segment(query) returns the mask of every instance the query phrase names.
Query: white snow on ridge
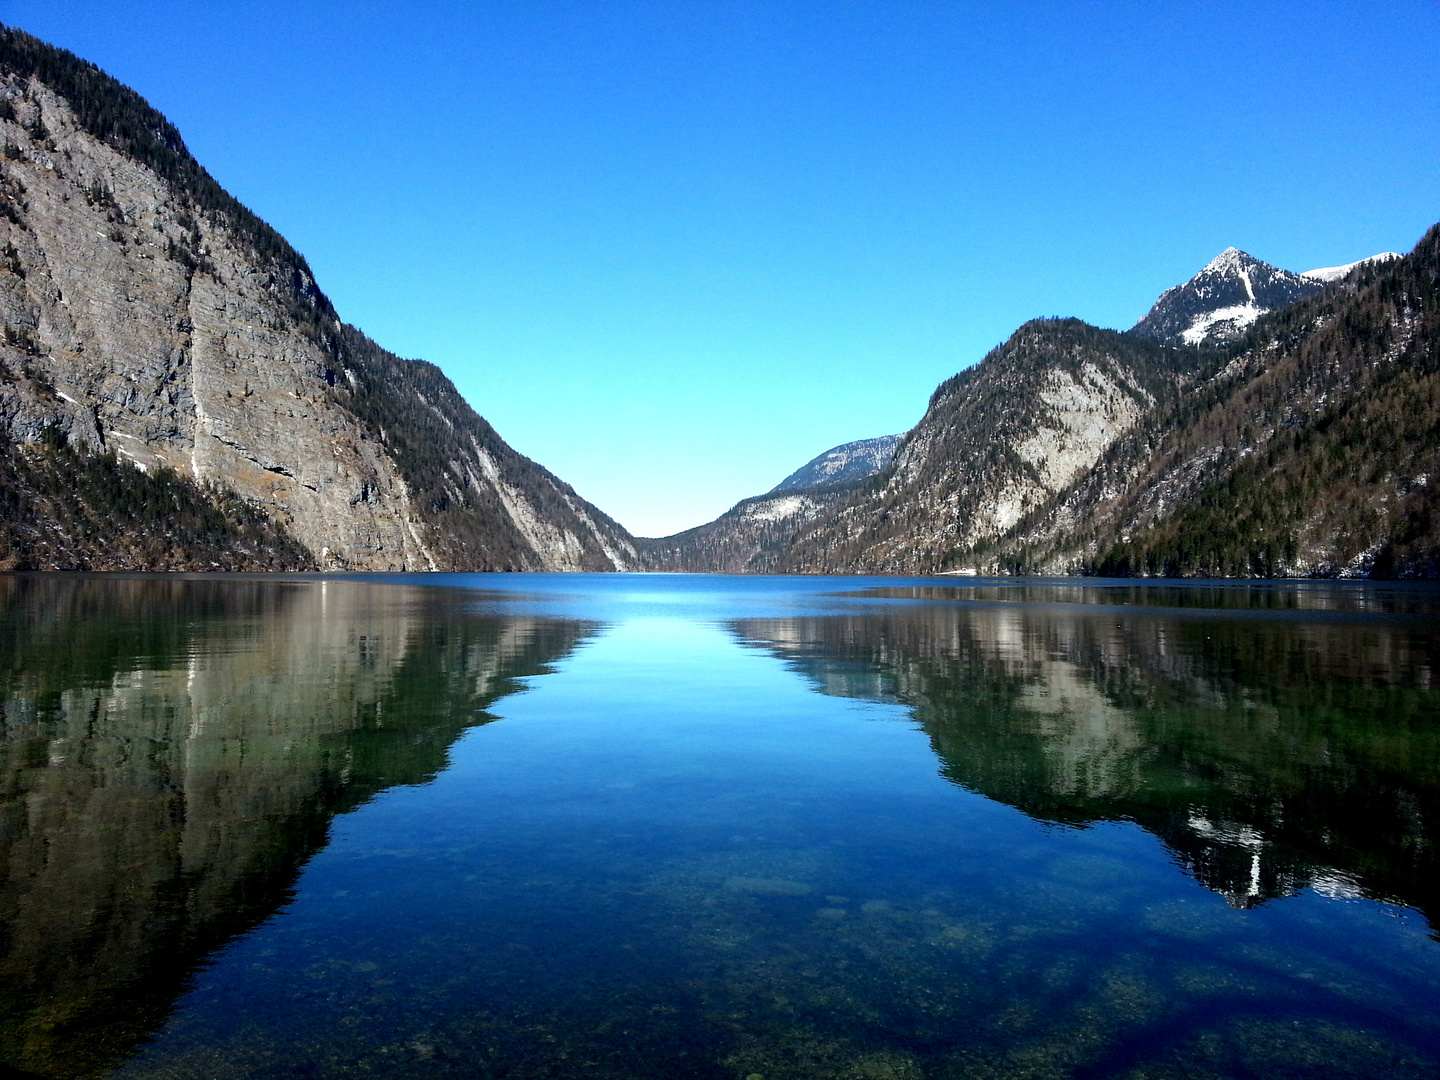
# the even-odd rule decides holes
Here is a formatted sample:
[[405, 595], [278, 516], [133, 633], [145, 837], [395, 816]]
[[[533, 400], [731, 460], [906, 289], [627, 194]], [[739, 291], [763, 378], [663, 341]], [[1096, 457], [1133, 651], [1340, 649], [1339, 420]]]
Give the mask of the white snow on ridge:
[[1195, 345], [1200, 343], [1217, 323], [1232, 322], [1237, 330], [1248, 326], [1267, 310], [1252, 302], [1242, 305], [1235, 305], [1222, 308], [1197, 316], [1190, 326], [1182, 332], [1181, 339], [1188, 345]]
[[811, 501], [800, 496], [787, 496], [752, 505], [745, 512], [745, 517], [752, 521], [775, 522], [792, 517], [812, 507]]
[[1228, 271], [1239, 271], [1243, 265], [1243, 260], [1249, 257], [1246, 253], [1232, 246], [1227, 248], [1210, 262], [1201, 272], [1202, 274], [1207, 271], [1223, 272]]
[[1367, 264], [1387, 261], [1402, 257], [1396, 252], [1384, 252], [1346, 265], [1320, 268], [1302, 272], [1300, 276], [1308, 279], [1326, 282], [1336, 281], [1346, 276], [1355, 268]]

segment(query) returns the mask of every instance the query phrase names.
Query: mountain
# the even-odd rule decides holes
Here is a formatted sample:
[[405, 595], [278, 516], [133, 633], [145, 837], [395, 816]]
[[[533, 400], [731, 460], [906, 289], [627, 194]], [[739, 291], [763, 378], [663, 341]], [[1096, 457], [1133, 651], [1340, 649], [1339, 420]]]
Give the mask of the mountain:
[[1308, 297], [1321, 289], [1325, 279], [1292, 273], [1270, 265], [1230, 246], [1189, 281], [1165, 291], [1151, 309], [1134, 327], [1134, 333], [1172, 344], [1223, 344], [1238, 338], [1261, 314]]
[[[1440, 230], [1437, 225], [1403, 258], [1366, 263], [1312, 296], [1263, 316], [1226, 350], [1160, 345], [1138, 335], [1098, 330], [1075, 321], [1030, 324], [975, 368], [945, 383], [885, 474], [800, 530], [776, 565], [791, 571], [1083, 573], [1183, 576], [1440, 576]], [[1056, 391], [1101, 357], [1110, 364], [1111, 396], [1097, 393], [1104, 381], [1092, 375], [1065, 394]], [[1048, 402], [1070, 403], [1068, 414]], [[1045, 451], [1070, 445], [1072, 454]]]
[[889, 463], [902, 439], [901, 434], [845, 443], [822, 453], [791, 474], [773, 489], [771, 493], [827, 486], [858, 480], [877, 474]]
[[801, 572], [925, 573], [950, 567], [953, 555], [998, 539], [1096, 466], [1110, 447], [1144, 416], [1177, 400], [1182, 391], [1224, 365], [1225, 354], [1195, 347], [1165, 345], [1140, 336], [1096, 328], [1074, 319], [1029, 322], [975, 366], [939, 386], [921, 422], [904, 438], [887, 470], [828, 508], [798, 532], [776, 563], [778, 569]]
[[823, 573], [1013, 573], [1226, 576], [1440, 576], [1440, 229], [1437, 225], [1408, 256], [1380, 256], [1303, 277], [1274, 269], [1232, 248], [1184, 286], [1168, 290], [1141, 324], [1124, 334], [1069, 319], [1033, 320], [977, 364], [940, 385], [919, 425], [902, 437], [889, 464], [877, 473], [836, 487], [781, 491], [745, 501], [712, 523], [641, 547], [650, 566], [665, 569]]
[[850, 493], [859, 484], [880, 473], [889, 463], [903, 436], [894, 435], [845, 443], [818, 455], [765, 494], [744, 499], [714, 521], [671, 536], [635, 541], [647, 569], [663, 571], [741, 573], [774, 573], [798, 532]]
[[93, 66], [17, 30], [0, 27], [0, 317], [0, 566], [43, 569], [610, 570], [635, 566], [639, 558], [629, 534], [546, 470], [513, 451], [433, 365], [396, 357], [341, 320], [299, 253], [222, 188], [189, 153], [175, 128], [139, 96]]
[[[1124, 483], [1086, 509], [1091, 540], [1082, 546], [1053, 534], [1048, 541], [1055, 556], [1066, 549], [1089, 572], [1237, 576], [1440, 577], [1440, 226], [1435, 227], [1403, 258], [1366, 263], [1311, 298], [1266, 316], [1239, 342], [1229, 363], [1213, 379], [1115, 451], [1108, 470]], [[1064, 496], [1080, 505], [1093, 500], [1083, 486]]]
[[853, 491], [853, 484], [837, 484], [801, 490], [778, 490], [743, 500], [712, 522], [666, 537], [635, 540], [646, 569], [657, 571], [706, 573], [776, 573], [786, 558], [797, 534]]

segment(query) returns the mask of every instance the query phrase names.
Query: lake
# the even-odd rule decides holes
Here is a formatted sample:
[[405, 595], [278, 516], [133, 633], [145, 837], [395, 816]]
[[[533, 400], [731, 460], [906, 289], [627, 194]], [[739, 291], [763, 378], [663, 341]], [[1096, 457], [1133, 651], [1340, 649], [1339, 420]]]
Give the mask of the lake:
[[982, 1078], [1435, 1077], [1440, 1053], [1440, 589], [1422, 585], [579, 575], [314, 577], [6, 574], [0, 587], [0, 1076], [147, 1078], [371, 1077], [820, 1078]]

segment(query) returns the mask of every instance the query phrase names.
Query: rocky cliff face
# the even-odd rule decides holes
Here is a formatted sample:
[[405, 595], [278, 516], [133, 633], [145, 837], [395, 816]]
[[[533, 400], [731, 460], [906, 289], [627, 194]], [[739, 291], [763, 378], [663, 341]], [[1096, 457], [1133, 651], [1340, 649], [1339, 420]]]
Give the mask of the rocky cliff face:
[[16, 31], [0, 28], [0, 314], [6, 329], [0, 352], [0, 426], [23, 452], [48, 434], [89, 453], [110, 453], [147, 473], [170, 469], [201, 489], [212, 484], [261, 509], [324, 569], [620, 569], [635, 561], [629, 536], [550, 474], [509, 449], [434, 367], [395, 358], [340, 321], [297, 252], [217, 186], [188, 153], [174, 128], [133, 93], [83, 62]]
[[944, 383], [933, 396], [925, 417], [904, 439], [887, 471], [800, 530], [777, 563], [781, 569], [803, 572], [923, 573], [953, 567], [957, 556], [1006, 533], [1091, 469], [1118, 439], [1160, 403], [1168, 401], [1220, 360], [1205, 350], [1171, 346], [1095, 328], [1074, 320], [1041, 320], [1027, 324], [979, 364]]

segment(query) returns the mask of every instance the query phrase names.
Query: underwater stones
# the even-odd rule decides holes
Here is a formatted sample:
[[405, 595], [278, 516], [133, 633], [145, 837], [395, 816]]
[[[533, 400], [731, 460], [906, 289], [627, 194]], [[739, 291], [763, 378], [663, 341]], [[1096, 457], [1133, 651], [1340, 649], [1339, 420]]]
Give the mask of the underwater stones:
[[813, 891], [812, 887], [806, 883], [787, 879], [734, 876], [725, 880], [723, 888], [727, 891], [757, 896], [792, 897], [807, 895]]

